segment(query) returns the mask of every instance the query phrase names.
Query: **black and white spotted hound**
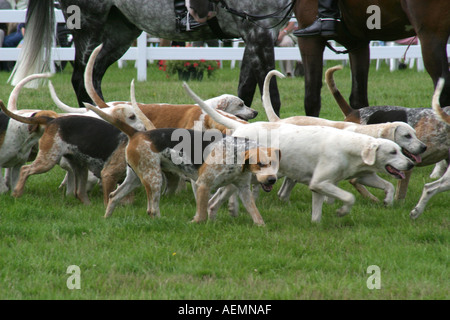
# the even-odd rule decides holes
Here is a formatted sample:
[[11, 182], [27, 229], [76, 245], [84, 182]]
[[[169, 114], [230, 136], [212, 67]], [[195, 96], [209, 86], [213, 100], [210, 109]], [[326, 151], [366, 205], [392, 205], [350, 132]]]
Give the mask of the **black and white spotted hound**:
[[[159, 203], [163, 181], [163, 172], [169, 172], [183, 175], [195, 181], [197, 207], [193, 222], [201, 222], [207, 220], [208, 203], [212, 189], [233, 183], [240, 191], [241, 199], [256, 225], [264, 225], [264, 222], [255, 204], [250, 187], [251, 179], [253, 174], [266, 191], [270, 191], [277, 180], [277, 174], [280, 156], [279, 150], [260, 146], [254, 141], [242, 138], [237, 138], [224, 135], [218, 130], [199, 131], [187, 129], [173, 128], [154, 129], [144, 132], [140, 132], [122, 121], [101, 111], [101, 109], [86, 104], [87, 107], [128, 135], [129, 141], [126, 151], [126, 157], [128, 165], [126, 180], [112, 193], [106, 210], [105, 217], [110, 216], [118, 202], [142, 182], [147, 192], [147, 213], [151, 216], [160, 217]], [[138, 114], [140, 110], [136, 105], [134, 108]]]
[[[345, 121], [353, 122], [361, 124], [375, 124], [389, 122], [400, 121], [405, 122], [415, 129], [417, 138], [427, 146], [427, 150], [421, 155], [422, 162], [416, 165], [419, 167], [435, 164], [443, 160], [449, 163], [450, 138], [450, 126], [439, 119], [439, 118], [432, 108], [410, 108], [399, 106], [371, 106], [359, 109], [353, 109], [342, 96], [335, 83], [333, 76], [334, 72], [343, 68], [339, 65], [326, 70], [325, 77], [328, 87], [342, 111], [345, 117]], [[396, 199], [405, 199], [411, 172], [408, 172], [405, 179], [399, 181], [397, 190]], [[450, 106], [441, 109], [447, 114], [450, 114]]]

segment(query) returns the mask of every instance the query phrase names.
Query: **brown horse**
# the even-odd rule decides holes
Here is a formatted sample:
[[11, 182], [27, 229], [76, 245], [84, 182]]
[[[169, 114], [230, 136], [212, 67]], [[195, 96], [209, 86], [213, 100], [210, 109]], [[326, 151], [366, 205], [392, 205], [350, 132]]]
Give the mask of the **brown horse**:
[[[425, 68], [432, 78], [435, 87], [440, 76], [446, 79], [445, 86], [440, 99], [441, 105], [445, 106], [450, 105], [450, 75], [446, 47], [450, 34], [450, 0], [377, 0], [340, 0], [339, 5], [342, 15], [342, 22], [338, 29], [339, 37], [335, 40], [350, 50], [349, 55], [352, 74], [352, 88], [349, 102], [354, 109], [368, 106], [367, 86], [370, 61], [369, 41], [374, 40], [392, 41], [417, 35], [420, 41]], [[327, 41], [320, 37], [311, 37], [309, 38], [299, 38], [299, 46], [305, 70], [305, 96], [304, 100], [306, 114], [312, 116], [318, 116], [321, 108], [320, 92], [322, 84], [323, 52]], [[318, 0], [298, 0], [294, 10], [301, 29], [313, 23], [317, 15]], [[377, 5], [380, 9], [380, 29], [369, 29], [367, 22], [374, 12], [367, 9], [372, 5]]]

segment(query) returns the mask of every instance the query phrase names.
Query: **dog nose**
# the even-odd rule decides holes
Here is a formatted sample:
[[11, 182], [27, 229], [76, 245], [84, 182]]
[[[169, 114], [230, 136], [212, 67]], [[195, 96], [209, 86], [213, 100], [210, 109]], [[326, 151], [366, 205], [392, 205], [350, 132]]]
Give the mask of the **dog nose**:
[[424, 144], [421, 149], [421, 153], [423, 153], [427, 150], [427, 146]]
[[255, 110], [253, 113], [253, 115], [255, 118], [258, 114], [258, 111]]
[[270, 177], [267, 179], [267, 183], [271, 185], [275, 184], [277, 180], [277, 178], [275, 177]]

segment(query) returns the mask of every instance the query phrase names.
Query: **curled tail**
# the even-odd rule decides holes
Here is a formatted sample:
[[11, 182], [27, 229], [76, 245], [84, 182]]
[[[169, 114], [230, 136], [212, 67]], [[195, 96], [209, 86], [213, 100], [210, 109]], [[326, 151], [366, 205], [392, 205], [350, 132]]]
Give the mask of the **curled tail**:
[[450, 124], [450, 115], [448, 114], [441, 108], [439, 100], [442, 91], [444, 86], [445, 80], [442, 78], [440, 78], [437, 84], [432, 100], [432, 107], [435, 112], [440, 119], [445, 122], [449, 124]]
[[97, 57], [103, 46], [103, 44], [101, 44], [95, 48], [91, 54], [87, 63], [85, 70], [84, 77], [84, 81], [86, 89], [87, 92], [89, 96], [99, 108], [107, 108], [109, 107], [98, 94], [95, 89], [92, 82], [94, 65], [95, 65], [95, 61]]
[[276, 114], [273, 109], [272, 103], [271, 102], [269, 89], [270, 81], [274, 75], [279, 76], [277, 77], [283, 78], [285, 77], [282, 73], [276, 70], [272, 70], [267, 74], [264, 82], [262, 99], [262, 103], [269, 121], [270, 122], [276, 122], [280, 120], [280, 119]]
[[218, 112], [214, 109], [208, 105], [190, 89], [190, 88], [184, 81], [183, 86], [183, 87], [186, 91], [191, 97], [199, 106], [202, 109], [215, 121], [229, 129], [236, 129], [242, 125], [245, 125], [241, 123], [226, 117]]
[[[26, 32], [24, 38], [24, 42], [16, 65], [8, 81], [15, 86], [23, 79], [30, 74], [43, 73], [49, 70], [52, 44], [54, 33], [55, 18], [54, 15], [54, 0], [29, 0], [26, 21]], [[37, 87], [36, 83], [33, 84], [28, 87]]]
[[334, 80], [333, 76], [334, 72], [338, 70], [342, 70], [343, 66], [339, 65], [338, 66], [332, 67], [327, 70], [325, 74], [325, 77], [327, 85], [329, 89], [345, 116], [347, 116], [353, 112], [354, 110], [347, 102], [343, 97], [337, 87]]
[[19, 94], [22, 88], [29, 82], [36, 79], [48, 78], [51, 77], [51, 73], [44, 73], [42, 74], [33, 74], [26, 77], [20, 81], [19, 82], [14, 88], [11, 93], [8, 102], [8, 110], [13, 111], [17, 111], [17, 102]]

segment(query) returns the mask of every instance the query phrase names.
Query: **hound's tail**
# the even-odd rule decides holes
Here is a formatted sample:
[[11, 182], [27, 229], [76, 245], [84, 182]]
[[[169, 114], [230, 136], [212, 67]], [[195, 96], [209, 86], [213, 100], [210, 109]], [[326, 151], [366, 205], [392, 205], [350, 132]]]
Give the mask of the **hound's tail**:
[[440, 96], [444, 86], [445, 80], [442, 78], [440, 78], [437, 84], [432, 100], [432, 107], [435, 112], [440, 119], [445, 122], [449, 124], [450, 124], [450, 115], [445, 112], [441, 107], [439, 101]]
[[345, 116], [347, 116], [353, 112], [354, 110], [347, 102], [343, 97], [337, 87], [334, 80], [333, 76], [334, 72], [338, 70], [342, 70], [343, 66], [339, 65], [338, 66], [332, 67], [327, 70], [325, 74], [325, 77], [327, 85], [332, 94]]
[[276, 114], [273, 109], [272, 103], [271, 102], [269, 88], [270, 82], [273, 76], [275, 75], [281, 78], [285, 77], [282, 73], [276, 70], [271, 70], [266, 76], [264, 83], [263, 90], [262, 103], [269, 121], [272, 122], [276, 122], [280, 120], [280, 119]]
[[[103, 119], [113, 125], [120, 130], [125, 133], [128, 137], [132, 137], [135, 133], [139, 132], [136, 129], [119, 119], [104, 112], [99, 108], [87, 103], [84, 103], [85, 107], [95, 113]], [[156, 128], [152, 122], [145, 115], [140, 109], [135, 98], [134, 79], [131, 83], [130, 95], [131, 97], [132, 106], [136, 115], [140, 121], [144, 124], [146, 130], [151, 130]]]
[[135, 129], [126, 123], [117, 118], [110, 115], [104, 112], [99, 108], [88, 103], [84, 103], [85, 107], [90, 110], [97, 114], [100, 117], [114, 126], [118, 129], [125, 133], [128, 137], [132, 137], [138, 130]]
[[103, 44], [101, 44], [95, 48], [91, 54], [86, 66], [84, 76], [84, 81], [86, 89], [87, 92], [89, 96], [99, 108], [107, 108], [109, 107], [98, 94], [95, 89], [92, 82], [94, 65], [97, 57], [103, 46]]
[[19, 94], [22, 88], [29, 82], [36, 79], [48, 78], [51, 77], [51, 73], [44, 73], [42, 74], [33, 74], [26, 77], [20, 81], [19, 82], [14, 88], [11, 93], [8, 102], [8, 110], [13, 111], [17, 111], [17, 102]]
[[74, 108], [67, 105], [62, 102], [57, 95], [51, 81], [48, 82], [49, 89], [52, 99], [58, 108], [59, 108], [63, 111], [69, 113], [73, 113], [82, 114], [87, 112], [88, 111], [84, 108]]
[[199, 106], [202, 109], [215, 121], [230, 129], [236, 129], [242, 125], [244, 125], [244, 124], [226, 117], [218, 112], [214, 109], [208, 105], [190, 89], [190, 88], [184, 81], [183, 86], [183, 87], [186, 91]]
[[51, 121], [55, 118], [48, 116], [25, 117], [24, 117], [14, 113], [7, 109], [2, 100], [0, 100], [0, 107], [3, 112], [8, 116], [13, 119], [20, 122], [32, 125], [46, 125]]
[[[26, 32], [24, 37], [24, 41], [21, 52], [15, 67], [8, 81], [15, 86], [29, 74], [43, 73], [49, 70], [50, 62], [50, 56], [53, 41], [55, 20], [54, 13], [54, 0], [29, 0], [26, 21]], [[28, 85], [28, 87], [35, 87], [39, 86], [34, 81], [34, 85]]]

